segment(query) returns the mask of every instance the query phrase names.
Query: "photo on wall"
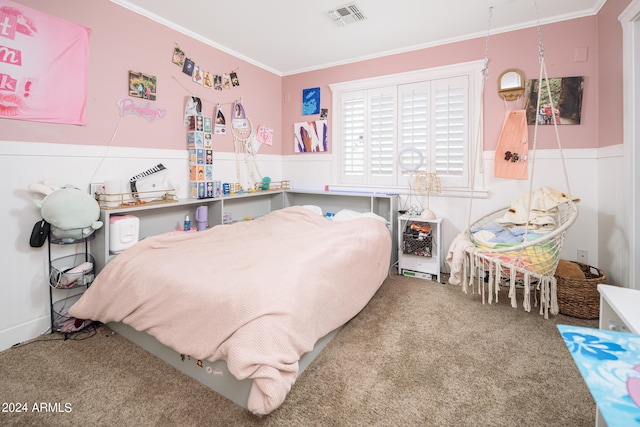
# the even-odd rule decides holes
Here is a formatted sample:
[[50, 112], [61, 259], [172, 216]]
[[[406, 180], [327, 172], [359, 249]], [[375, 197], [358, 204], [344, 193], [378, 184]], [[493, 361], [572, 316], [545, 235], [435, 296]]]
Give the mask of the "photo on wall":
[[192, 76], [193, 83], [194, 82], [198, 84], [203, 85], [204, 78], [204, 74], [200, 67], [196, 65], [195, 64]]
[[214, 133], [217, 134], [226, 134], [226, 120], [224, 115], [220, 104], [218, 104], [216, 108], [216, 112], [214, 124]]
[[180, 47], [175, 47], [173, 52], [172, 61], [175, 64], [181, 67], [183, 67], [185, 59], [185, 54]]
[[[543, 78], [541, 86], [538, 79], [527, 80], [525, 84], [524, 101], [524, 109], [526, 110], [527, 122], [528, 125], [534, 125], [537, 119], [539, 125], [551, 125], [556, 124], [561, 125], [580, 124], [581, 118], [581, 112], [584, 84], [584, 76], [578, 76], [574, 77], [549, 78], [549, 87], [551, 94], [551, 104], [549, 101], [549, 93], [546, 82]], [[540, 102], [540, 107], [536, 108], [538, 101], [538, 93], [541, 89]]]
[[139, 98], [155, 101], [156, 99], [156, 93], [157, 81], [156, 76], [148, 75], [140, 72], [129, 70], [129, 96]]

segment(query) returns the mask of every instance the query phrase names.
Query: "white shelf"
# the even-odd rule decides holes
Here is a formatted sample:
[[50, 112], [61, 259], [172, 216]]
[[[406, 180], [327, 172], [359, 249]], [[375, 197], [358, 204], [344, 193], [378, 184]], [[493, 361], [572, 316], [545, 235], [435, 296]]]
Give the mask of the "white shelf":
[[101, 270], [108, 261], [115, 255], [111, 254], [109, 249], [110, 217], [114, 215], [133, 215], [139, 218], [139, 239], [171, 231], [182, 227], [185, 217], [189, 215], [195, 228], [195, 209], [199, 206], [208, 206], [208, 223], [210, 227], [221, 224], [224, 213], [231, 213], [234, 220], [238, 220], [247, 216], [254, 217], [263, 215], [273, 210], [284, 207], [284, 199], [282, 191], [267, 191], [265, 192], [250, 193], [203, 199], [184, 199], [173, 202], [143, 205], [124, 206], [118, 208], [101, 210], [100, 219], [103, 223], [103, 227], [97, 231], [95, 241], [92, 245], [93, 254], [96, 260], [97, 271]]
[[317, 205], [325, 212], [336, 212], [341, 209], [349, 209], [360, 212], [373, 212], [385, 218], [392, 234], [393, 247], [392, 262], [394, 264], [396, 251], [395, 244], [397, 209], [397, 195], [389, 194], [323, 192], [319, 191], [279, 190], [253, 193], [247, 193], [204, 199], [186, 199], [173, 202], [155, 204], [130, 206], [101, 210], [100, 219], [104, 226], [96, 232], [95, 242], [92, 243], [92, 252], [96, 261], [96, 272], [100, 271], [114, 255], [109, 251], [110, 216], [115, 215], [133, 215], [139, 218], [139, 239], [171, 231], [182, 226], [185, 216], [189, 215], [194, 227], [195, 209], [199, 206], [208, 206], [208, 226], [212, 227], [223, 223], [223, 216], [230, 213], [234, 221], [244, 220], [246, 217], [255, 218], [284, 207], [298, 205]]

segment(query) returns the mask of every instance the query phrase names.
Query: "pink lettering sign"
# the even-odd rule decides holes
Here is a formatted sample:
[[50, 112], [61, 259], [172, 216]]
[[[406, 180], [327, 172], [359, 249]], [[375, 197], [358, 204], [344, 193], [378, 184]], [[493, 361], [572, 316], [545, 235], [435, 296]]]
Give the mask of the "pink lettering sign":
[[17, 30], [17, 24], [19, 12], [9, 7], [2, 7], [0, 10], [0, 37], [8, 38], [12, 40], [15, 39], [15, 35]]
[[153, 122], [158, 119], [162, 119], [166, 113], [166, 109], [153, 107], [149, 101], [140, 101], [130, 98], [121, 98], [117, 103], [120, 112], [120, 116], [123, 117], [130, 114], [145, 118], [148, 122]]
[[8, 64], [13, 65], [22, 66], [22, 59], [21, 52], [18, 50], [12, 49], [8, 47], [0, 45], [0, 61]]

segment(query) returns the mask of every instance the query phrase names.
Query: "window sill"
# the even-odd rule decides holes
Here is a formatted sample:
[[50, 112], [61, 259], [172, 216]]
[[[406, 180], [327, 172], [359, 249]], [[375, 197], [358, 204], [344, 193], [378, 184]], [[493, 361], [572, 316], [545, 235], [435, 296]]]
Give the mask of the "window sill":
[[[360, 186], [351, 186], [339, 184], [335, 184], [327, 186], [327, 191], [344, 192], [352, 192], [378, 194], [396, 194], [402, 196], [406, 196], [410, 195], [408, 187], [382, 187]], [[473, 191], [465, 189], [446, 189], [442, 191], [442, 193], [429, 195], [432, 197], [462, 198], [487, 199], [490, 193], [486, 190], [475, 190]]]

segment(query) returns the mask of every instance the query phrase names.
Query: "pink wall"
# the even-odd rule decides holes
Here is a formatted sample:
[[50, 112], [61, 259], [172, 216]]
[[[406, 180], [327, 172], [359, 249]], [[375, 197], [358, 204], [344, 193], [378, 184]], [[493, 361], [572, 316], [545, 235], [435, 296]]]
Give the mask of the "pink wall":
[[[45, 2], [34, 0], [13, 0], [25, 5], [91, 28], [87, 126], [75, 126], [0, 119], [0, 140], [107, 145], [118, 126], [114, 146], [185, 149], [185, 139], [182, 121], [185, 97], [191, 93], [202, 98], [205, 115], [212, 115], [215, 103], [223, 103], [226, 113], [235, 99], [241, 99], [254, 125], [265, 124], [274, 128], [274, 146], [261, 146], [261, 154], [293, 154], [293, 123], [311, 118], [301, 114], [301, 93], [304, 88], [321, 86], [321, 106], [329, 109], [329, 121], [332, 117], [329, 84], [480, 59], [484, 56], [484, 38], [477, 39], [284, 77], [278, 76], [190, 38], [105, 0], [52, 0]], [[548, 77], [585, 75], [585, 85], [581, 126], [565, 125], [560, 128], [562, 145], [566, 148], [594, 148], [622, 143], [622, 68], [621, 29], [617, 17], [630, 0], [608, 0], [598, 15], [542, 26]], [[537, 78], [539, 74], [537, 33], [535, 27], [503, 34], [493, 34], [489, 41], [490, 77], [486, 83], [485, 106], [485, 150], [495, 148], [506, 107], [495, 91], [497, 77], [502, 70], [513, 67], [522, 69], [527, 78]], [[131, 69], [158, 76], [158, 88], [156, 106], [167, 110], [166, 118], [152, 124], [139, 117], [128, 116], [120, 120], [116, 101], [126, 95], [127, 72]], [[173, 47], [178, 44], [198, 63], [216, 73], [238, 69], [240, 87], [218, 92], [195, 84], [170, 61]], [[554, 129], [544, 127], [539, 130], [538, 148], [556, 148]], [[232, 137], [215, 135], [214, 142], [215, 151], [233, 151]], [[576, 59], [576, 52], [587, 49], [587, 60]]]
[[[21, 4], [91, 28], [88, 99], [87, 104], [87, 126], [81, 126], [41, 123], [0, 118], [0, 140], [99, 145], [108, 145], [120, 119], [117, 101], [127, 95], [128, 70], [134, 70], [157, 76], [157, 99], [152, 105], [167, 110], [166, 117], [151, 124], [141, 117], [125, 116], [120, 122], [113, 146], [177, 149], [186, 149], [186, 138], [183, 123], [185, 97], [193, 93], [203, 100], [203, 113], [212, 117], [215, 103], [222, 103], [226, 116], [230, 118], [232, 102], [241, 98], [246, 112], [255, 125], [264, 124], [274, 128], [274, 146], [262, 145], [260, 153], [275, 154], [280, 153], [281, 103], [281, 77], [222, 52], [132, 12], [107, 0], [16, 0]], [[171, 61], [173, 49], [177, 43], [198, 64], [216, 74], [237, 70], [240, 86], [228, 90], [218, 91], [197, 85]], [[233, 151], [232, 135], [214, 135], [214, 151]]]
[[[585, 83], [581, 124], [560, 126], [560, 137], [563, 148], [589, 148], [622, 143], [621, 137], [604, 140], [598, 138], [598, 116], [599, 112], [598, 93], [598, 63], [599, 51], [597, 27], [601, 20], [593, 16], [542, 26], [542, 33], [548, 77], [585, 76]], [[300, 102], [302, 88], [321, 86], [321, 108], [329, 108], [329, 120], [331, 120], [331, 92], [328, 84], [475, 60], [482, 60], [484, 56], [485, 38], [479, 38], [447, 45], [289, 76], [283, 79], [284, 102], [283, 107], [283, 154], [293, 153], [293, 146], [287, 142], [287, 128], [292, 128], [295, 122], [308, 120], [309, 116], [302, 116]], [[506, 68], [520, 68], [527, 78], [538, 78], [540, 73], [538, 57], [538, 39], [536, 27], [503, 34], [491, 35], [489, 42], [489, 79], [486, 83], [485, 96], [485, 150], [491, 150], [495, 148], [504, 117], [505, 105], [496, 92], [498, 75]], [[622, 129], [622, 117], [621, 91], [615, 91], [609, 95], [614, 103], [608, 125], [621, 135]], [[537, 148], [556, 148], [557, 144], [553, 127], [541, 127], [538, 133]], [[610, 35], [601, 49], [608, 49], [610, 44], [616, 46], [621, 43], [621, 31], [610, 27]], [[621, 79], [622, 67], [621, 58], [616, 58], [608, 65], [610, 73]], [[576, 52], [584, 51], [585, 47], [588, 54], [586, 60], [576, 57]], [[606, 22], [612, 21], [613, 17], [607, 15]], [[510, 103], [510, 108], [519, 108], [514, 104]]]

